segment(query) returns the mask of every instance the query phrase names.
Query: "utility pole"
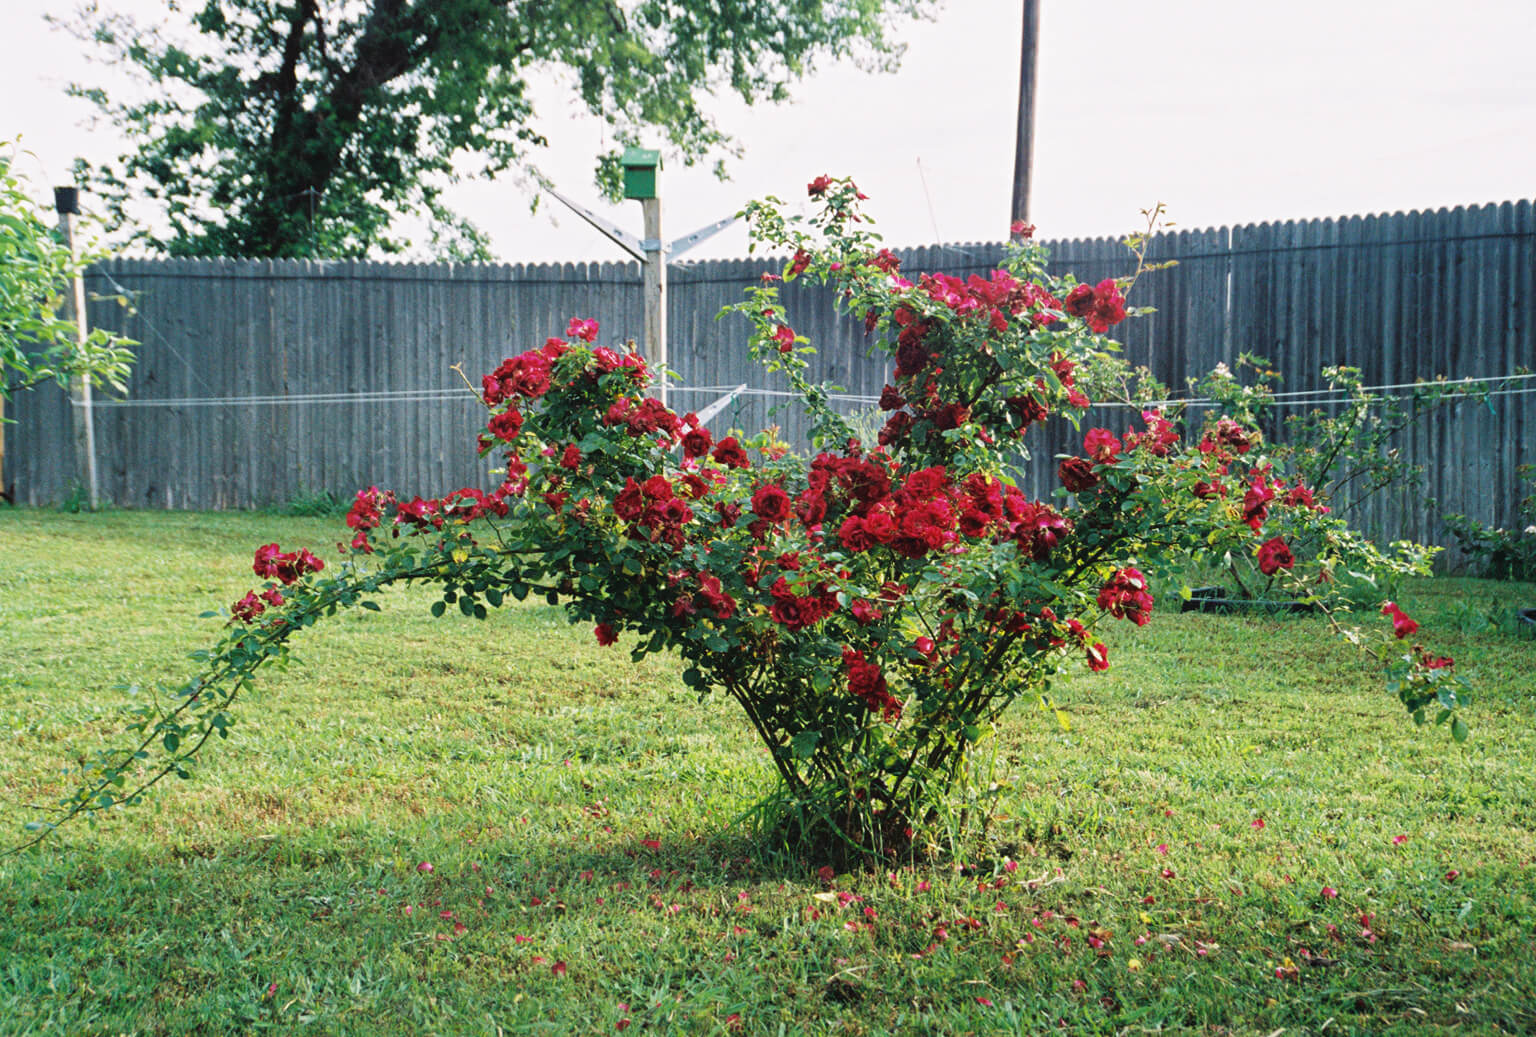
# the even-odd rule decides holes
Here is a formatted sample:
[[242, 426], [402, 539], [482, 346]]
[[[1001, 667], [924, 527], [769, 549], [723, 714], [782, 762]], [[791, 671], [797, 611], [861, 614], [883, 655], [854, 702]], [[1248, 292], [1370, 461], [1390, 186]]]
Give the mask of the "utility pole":
[[1039, 0], [1023, 0], [1023, 17], [1017, 133], [1010, 223], [1029, 223], [1029, 204], [1035, 101], [1037, 43], [1039, 32]]
[[[90, 509], [97, 509], [99, 495], [92, 402], [92, 386], [88, 374], [83, 371], [72, 379], [70, 388], [76, 483], [87, 490]], [[55, 204], [61, 237], [73, 260], [77, 256], [74, 217], [80, 214], [77, 186], [63, 186], [54, 188]], [[75, 323], [77, 347], [83, 355], [88, 334], [84, 282], [82, 273], [77, 270], [72, 279], [71, 292], [65, 297], [64, 316]]]

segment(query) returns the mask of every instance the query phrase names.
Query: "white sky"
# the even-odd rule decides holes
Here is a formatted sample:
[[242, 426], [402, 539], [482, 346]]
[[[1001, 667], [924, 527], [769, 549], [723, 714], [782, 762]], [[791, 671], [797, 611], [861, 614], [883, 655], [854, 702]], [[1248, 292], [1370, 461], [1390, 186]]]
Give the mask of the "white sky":
[[[1124, 233], [1140, 224], [1139, 210], [1164, 201], [1178, 226], [1193, 227], [1495, 202], [1536, 196], [1536, 0], [1295, 0], [1262, 4], [1237, 0], [1042, 0], [1032, 217], [1046, 239]], [[846, 65], [827, 66], [797, 87], [794, 104], [749, 110], [725, 101], [718, 109], [747, 150], [729, 164], [734, 180], [719, 184], [706, 169], [671, 163], [662, 173], [666, 239], [679, 237], [769, 192], [801, 204], [805, 183], [818, 173], [850, 174], [871, 197], [869, 210], [892, 245], [998, 240], [1005, 230], [1010, 202], [1021, 6], [1018, 0], [948, 0], [932, 22], [911, 22], [900, 31], [909, 48], [900, 74], [875, 78]], [[66, 13], [74, 0], [0, 0], [0, 140], [23, 138], [22, 169], [39, 189], [64, 180], [73, 157], [107, 158], [123, 146], [110, 129], [84, 127], [90, 107], [63, 96], [69, 80], [111, 85], [111, 70], [87, 62], [80, 43], [42, 22], [44, 12]], [[456, 186], [448, 200], [492, 233], [495, 252], [508, 261], [622, 259], [615, 246], [550, 200], [532, 217], [524, 194], [510, 180]], [[542, 128], [554, 145], [540, 162], [561, 189], [639, 234], [639, 205], [599, 207], [589, 177], [594, 155], [607, 146], [601, 126], [577, 114], [556, 83], [541, 91]], [[746, 234], [738, 226], [692, 251], [687, 258], [744, 255]], [[165, 0], [100, 0], [102, 7], [163, 18]]]

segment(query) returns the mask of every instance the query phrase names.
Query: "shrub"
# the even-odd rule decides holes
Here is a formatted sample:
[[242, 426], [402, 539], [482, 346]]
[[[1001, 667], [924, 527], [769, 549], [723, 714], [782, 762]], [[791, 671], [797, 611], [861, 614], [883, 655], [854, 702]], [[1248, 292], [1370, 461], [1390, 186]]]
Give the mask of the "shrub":
[[[1061, 488], [1025, 490], [1013, 467], [1044, 420], [1076, 421], [1091, 402], [1133, 398], [1105, 331], [1128, 315], [1122, 283], [1053, 283], [1038, 250], [1023, 245], [986, 278], [924, 274], [910, 280], [867, 230], [852, 181], [820, 177], [809, 186], [823, 206], [810, 220], [785, 219], [771, 202], [748, 208], [758, 242], [794, 250], [783, 277], [823, 281], [895, 362], [875, 443], [861, 442], [806, 375], [809, 344], [795, 332], [769, 275], [734, 310], [751, 324], [753, 354], [797, 388], [812, 418], [814, 453], [804, 457], [765, 437], [715, 436], [691, 415], [679, 416], [645, 394], [653, 373], [639, 355], [598, 346], [596, 322], [573, 320], [565, 336], [503, 361], [481, 384], [489, 415], [479, 450], [504, 464], [501, 486], [425, 499], [371, 489], [359, 493], [346, 519], [354, 537], [338, 573], [309, 552], [258, 549], [253, 571], [265, 582], [232, 607], [232, 627], [173, 707], [140, 715], [140, 742], [100, 758], [66, 809], [72, 813], [135, 799], [162, 774], [184, 773], [211, 736], [227, 734], [232, 703], [262, 663], [286, 658], [292, 634], [394, 582], [429, 582], [444, 592], [431, 611], [483, 618], [507, 599], [541, 595], [610, 646], [623, 638], [633, 657], [674, 650], [690, 688], [734, 700], [766, 747], [779, 778], [780, 835], [821, 858], [902, 854], [941, 821], [970, 756], [1017, 700], [1053, 709], [1050, 680], [1068, 665], [1103, 671], [1111, 662], [1099, 628], [1114, 619], [1147, 624], [1174, 568], [1190, 558], [1244, 554], [1291, 593], [1318, 602], [1338, 631], [1364, 644], [1368, 639], [1339, 625], [1336, 575], [1416, 570], [1419, 554], [1382, 554], [1312, 502], [1308, 488], [1285, 475], [1234, 420], [1186, 444], [1172, 416], [1148, 409], [1129, 430], [1088, 429], [1082, 453], [1060, 460]], [[1434, 715], [1465, 737], [1451, 661], [1393, 647], [1417, 625], [1388, 601], [1392, 630], [1375, 639], [1393, 690], [1420, 722]], [[140, 762], [161, 749], [170, 755], [157, 767]]]

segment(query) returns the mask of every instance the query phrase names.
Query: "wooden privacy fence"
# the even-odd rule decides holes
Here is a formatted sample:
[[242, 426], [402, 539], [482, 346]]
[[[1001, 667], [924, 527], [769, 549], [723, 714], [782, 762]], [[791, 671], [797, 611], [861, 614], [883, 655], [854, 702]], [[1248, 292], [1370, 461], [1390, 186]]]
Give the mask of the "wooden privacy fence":
[[[472, 449], [484, 413], [452, 366], [475, 381], [502, 358], [562, 333], [570, 316], [597, 317], [607, 344], [642, 338], [641, 280], [637, 264], [425, 265], [319, 261], [113, 260], [93, 268], [86, 284], [92, 297], [129, 293], [137, 311], [93, 300], [89, 319], [141, 342], [127, 398], [99, 402], [94, 417], [103, 498], [127, 507], [249, 508], [326, 490], [343, 498], [368, 484], [425, 495], [495, 483]], [[1115, 329], [1130, 358], [1182, 393], [1186, 380], [1248, 350], [1273, 359], [1287, 392], [1320, 388], [1320, 368], [1345, 363], [1362, 368], [1366, 385], [1399, 386], [1436, 376], [1495, 377], [1536, 365], [1536, 226], [1529, 201], [1482, 207], [1169, 233], [1150, 242], [1149, 258], [1179, 263], [1143, 278], [1131, 301], [1158, 312]], [[1511, 392], [1447, 407], [1400, 443], [1407, 457], [1428, 469], [1428, 487], [1376, 498], [1357, 518], [1376, 536], [1441, 540], [1440, 514], [1452, 510], [1506, 526], [1517, 519], [1518, 465], [1536, 462], [1536, 381]], [[784, 386], [752, 365], [745, 350], [746, 322], [715, 316], [777, 262], [742, 260], [678, 264], [670, 272], [667, 299], [671, 362], [679, 377], [673, 406], [699, 410], [736, 384], [750, 386], [713, 423], [716, 429], [778, 424], [792, 443], [804, 440], [804, 416], [785, 406]], [[50, 387], [14, 400], [5, 453], [5, 487], [18, 503], [41, 504], [64, 499], [76, 483], [68, 397]], [[848, 389], [847, 410], [868, 409], [888, 375], [882, 356], [870, 357], [860, 322], [838, 315], [827, 290], [798, 282], [782, 288], [790, 321], [820, 349], [814, 373]], [[1053, 269], [1089, 281], [1132, 272], [1133, 257], [1114, 239], [1049, 242]], [[965, 244], [904, 250], [903, 272], [983, 273], [1001, 260], [1001, 244]], [[1054, 453], [1079, 446], [1065, 426], [1036, 441], [1029, 473], [1037, 494], [1054, 486]], [[1134, 416], [1112, 411], [1092, 416], [1119, 433]]]

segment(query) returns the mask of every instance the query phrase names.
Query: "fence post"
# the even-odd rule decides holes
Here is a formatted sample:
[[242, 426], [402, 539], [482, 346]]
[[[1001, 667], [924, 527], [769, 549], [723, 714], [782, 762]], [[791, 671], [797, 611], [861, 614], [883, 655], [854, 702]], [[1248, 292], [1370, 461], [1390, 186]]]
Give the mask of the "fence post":
[[[87, 372], [83, 371], [71, 380], [71, 403], [76, 481], [87, 489], [90, 509], [97, 509], [99, 496], [92, 405], [92, 385]], [[55, 206], [59, 220], [59, 231], [73, 261], [77, 256], [74, 219], [80, 212], [77, 186], [63, 186], [54, 188]], [[71, 291], [65, 298], [64, 310], [65, 318], [75, 323], [77, 347], [83, 354], [88, 334], [83, 273], [77, 270], [72, 278]]]

